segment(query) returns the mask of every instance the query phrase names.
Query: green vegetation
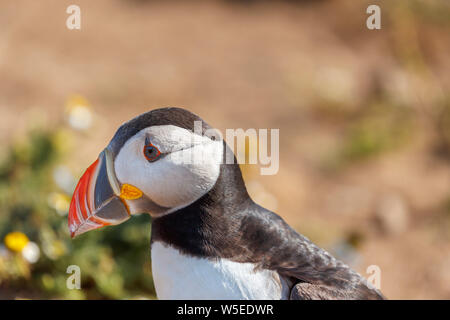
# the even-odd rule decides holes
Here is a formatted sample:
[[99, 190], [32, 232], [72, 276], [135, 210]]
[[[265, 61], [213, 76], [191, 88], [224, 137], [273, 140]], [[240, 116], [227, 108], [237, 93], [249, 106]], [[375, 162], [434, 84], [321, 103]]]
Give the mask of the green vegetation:
[[[149, 242], [150, 238], [150, 218], [146, 215], [135, 217], [122, 225], [91, 232], [85, 234], [74, 240], [70, 239], [67, 227], [67, 212], [70, 194], [64, 192], [54, 181], [55, 169], [60, 166], [64, 158], [64, 153], [59, 144], [64, 131], [58, 130], [53, 131], [36, 129], [30, 132], [26, 140], [12, 145], [0, 165], [0, 238], [3, 243], [0, 247], [0, 286], [2, 293], [13, 292], [39, 292], [37, 297], [66, 298], [125, 298], [144, 293], [150, 298], [155, 297], [151, 274]], [[81, 268], [82, 290], [68, 290], [65, 282], [69, 276], [66, 272], [68, 265], [77, 265]], [[23, 251], [28, 239], [39, 247], [40, 257], [36, 262], [24, 255]], [[9, 234], [9, 241], [5, 238]]]
[[405, 108], [397, 106], [375, 105], [351, 125], [347, 133], [344, 145], [341, 151], [340, 158], [343, 161], [350, 161], [364, 159], [377, 154], [400, 147], [406, 142], [412, 132], [412, 120], [409, 111]]

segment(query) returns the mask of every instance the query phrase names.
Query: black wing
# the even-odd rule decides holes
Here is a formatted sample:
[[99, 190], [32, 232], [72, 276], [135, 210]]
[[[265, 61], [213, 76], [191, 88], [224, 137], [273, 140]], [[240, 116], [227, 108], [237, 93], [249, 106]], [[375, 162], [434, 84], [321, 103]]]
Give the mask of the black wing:
[[290, 297], [292, 299], [384, 299], [383, 295], [369, 284], [365, 279], [342, 262], [336, 259], [327, 252], [317, 246], [308, 239], [295, 231], [279, 216], [261, 207], [251, 209], [252, 214], [247, 214], [242, 223], [242, 244], [251, 243], [252, 260], [256, 262], [263, 268], [275, 270], [282, 276], [290, 280], [293, 285]]

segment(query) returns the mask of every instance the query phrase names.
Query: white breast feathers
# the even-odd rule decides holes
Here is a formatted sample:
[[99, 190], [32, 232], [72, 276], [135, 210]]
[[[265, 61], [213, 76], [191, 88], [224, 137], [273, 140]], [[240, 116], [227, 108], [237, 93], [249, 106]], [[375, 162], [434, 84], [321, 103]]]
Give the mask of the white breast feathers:
[[152, 245], [152, 271], [158, 299], [245, 299], [249, 300], [272, 299], [287, 299], [289, 295], [289, 288], [286, 282], [276, 271], [255, 269], [253, 263], [239, 263], [224, 259], [203, 259], [183, 254], [178, 250], [155, 241]]

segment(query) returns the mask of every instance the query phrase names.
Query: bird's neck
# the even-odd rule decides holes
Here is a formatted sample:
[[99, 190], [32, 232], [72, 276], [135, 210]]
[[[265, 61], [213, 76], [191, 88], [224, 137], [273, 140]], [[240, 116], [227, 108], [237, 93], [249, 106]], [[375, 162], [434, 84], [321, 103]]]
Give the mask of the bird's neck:
[[176, 248], [186, 254], [197, 256], [221, 257], [233, 254], [229, 251], [236, 247], [235, 240], [239, 235], [241, 223], [247, 209], [255, 205], [248, 194], [238, 164], [222, 164], [220, 174], [216, 183], [210, 191], [193, 203], [170, 214], [154, 219], [152, 223], [152, 242], [158, 241]]

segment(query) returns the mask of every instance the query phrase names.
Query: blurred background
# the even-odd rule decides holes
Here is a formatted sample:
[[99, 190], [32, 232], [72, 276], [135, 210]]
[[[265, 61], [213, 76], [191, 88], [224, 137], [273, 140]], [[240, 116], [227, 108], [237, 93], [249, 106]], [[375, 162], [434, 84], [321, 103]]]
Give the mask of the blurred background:
[[[280, 128], [280, 170], [276, 176], [260, 176], [258, 166], [243, 166], [246, 183], [254, 200], [278, 213], [296, 229], [349, 264], [365, 276], [368, 265], [378, 265], [381, 270], [381, 290], [390, 299], [450, 299], [450, 4], [445, 0], [363, 1], [340, 0], [302, 1], [229, 1], [61, 0], [27, 1], [0, 1], [0, 299], [54, 298], [59, 299], [154, 298], [149, 245], [151, 221], [147, 215], [136, 217], [119, 226], [93, 231], [71, 241], [67, 228], [67, 210], [74, 186], [84, 169], [95, 160], [121, 123], [152, 108], [174, 106], [186, 107], [217, 128]], [[366, 9], [371, 3], [381, 6], [381, 30], [368, 30]], [[81, 30], [68, 30], [66, 9], [71, 3], [81, 7]], [[81, 290], [66, 289], [67, 267], [73, 264], [81, 267]]]

